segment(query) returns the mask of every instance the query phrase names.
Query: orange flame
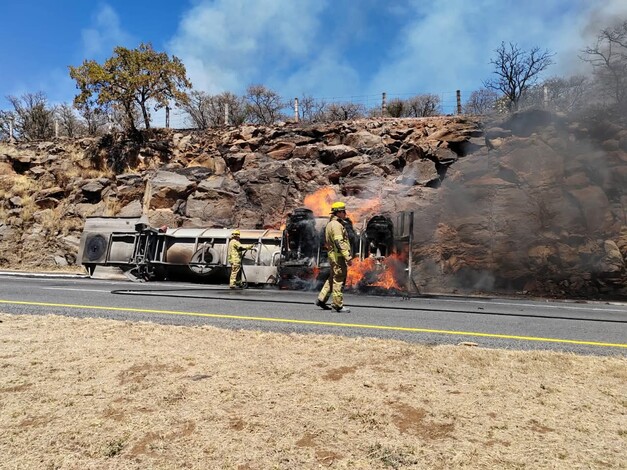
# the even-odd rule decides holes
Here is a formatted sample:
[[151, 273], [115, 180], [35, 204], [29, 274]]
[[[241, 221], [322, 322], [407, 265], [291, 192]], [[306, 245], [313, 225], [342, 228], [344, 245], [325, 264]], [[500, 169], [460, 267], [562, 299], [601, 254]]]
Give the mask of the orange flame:
[[405, 290], [402, 286], [405, 273], [405, 265], [404, 256], [400, 254], [393, 254], [382, 259], [378, 259], [374, 257], [370, 257], [363, 260], [354, 259], [349, 267], [346, 284], [347, 287], [356, 287], [360, 285], [379, 287], [386, 289]]
[[315, 216], [327, 216], [331, 210], [331, 206], [337, 198], [335, 191], [330, 187], [324, 187], [309, 195], [304, 198], [304, 206], [313, 211]]
[[320, 271], [320, 268], [316, 265], [312, 267], [312, 277], [313, 279], [317, 279], [319, 275]]
[[361, 200], [360, 199], [359, 206], [350, 208], [347, 211], [347, 215], [351, 220], [354, 224], [358, 224], [362, 218], [369, 218], [376, 213], [380, 212], [381, 206], [381, 202], [379, 198], [375, 198], [377, 199]]
[[[331, 207], [333, 203], [341, 199], [332, 187], [324, 187], [304, 197], [304, 206], [314, 212], [314, 215], [320, 217], [329, 215], [331, 211]], [[375, 199], [359, 200], [359, 205], [353, 207], [349, 204], [347, 210], [347, 216], [355, 225], [364, 217], [368, 217], [380, 212], [381, 204], [380, 197]]]

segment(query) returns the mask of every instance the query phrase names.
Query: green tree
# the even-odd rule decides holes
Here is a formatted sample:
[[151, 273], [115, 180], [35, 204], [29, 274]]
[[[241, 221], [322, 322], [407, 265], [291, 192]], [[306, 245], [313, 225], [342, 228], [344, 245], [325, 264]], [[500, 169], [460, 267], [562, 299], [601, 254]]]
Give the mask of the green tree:
[[116, 46], [113, 56], [105, 61], [102, 65], [93, 60], [87, 60], [77, 67], [69, 66], [70, 77], [75, 80], [80, 93], [74, 98], [74, 105], [79, 109], [95, 104], [104, 109], [117, 105], [121, 108], [126, 118], [127, 124], [132, 130], [136, 130], [135, 116], [138, 109], [141, 113], [145, 127], [150, 129], [150, 120], [149, 105], [153, 104], [155, 110], [168, 106], [170, 101], [181, 102], [186, 100], [185, 90], [192, 86], [186, 75], [185, 65], [175, 56], [169, 57], [166, 53], [153, 50], [152, 45], [143, 43], [136, 50]]

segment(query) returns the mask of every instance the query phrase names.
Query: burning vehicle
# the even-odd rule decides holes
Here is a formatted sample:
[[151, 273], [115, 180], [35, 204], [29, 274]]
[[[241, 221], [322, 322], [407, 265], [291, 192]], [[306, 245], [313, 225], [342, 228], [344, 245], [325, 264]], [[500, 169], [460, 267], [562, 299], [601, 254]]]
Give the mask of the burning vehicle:
[[[130, 279], [147, 281], [160, 280], [184, 280], [207, 283], [228, 283], [230, 266], [227, 260], [227, 249], [233, 230], [222, 228], [151, 228], [143, 218], [107, 217], [89, 217], [86, 221], [80, 244], [79, 260], [91, 276], [100, 266], [119, 267]], [[255, 249], [245, 252], [243, 261], [246, 283], [258, 285], [278, 285], [285, 288], [317, 288], [329, 275], [329, 264], [323, 236], [327, 217], [315, 217], [311, 209], [301, 208], [289, 215], [284, 229], [240, 230], [242, 244], [255, 244]], [[376, 215], [369, 219], [359, 231], [348, 221], [347, 229], [355, 258], [348, 275], [347, 286], [363, 290], [372, 286], [386, 289], [407, 290], [407, 280], [411, 275], [411, 228], [414, 213], [397, 214], [397, 224], [393, 223], [391, 217]]]
[[[86, 221], [79, 249], [79, 260], [91, 276], [102, 266], [117, 267], [133, 280], [182, 280], [206, 283], [227, 283], [229, 275], [228, 248], [234, 230], [226, 228], [186, 228], [150, 227], [145, 218], [103, 217], [89, 217]], [[304, 207], [296, 209], [288, 215], [282, 229], [240, 229], [242, 244], [254, 244], [255, 248], [245, 252], [242, 262], [245, 282], [251, 285], [276, 285], [282, 288], [311, 289], [319, 287], [329, 274], [330, 268], [324, 242], [324, 232], [328, 216], [316, 216], [314, 210]], [[395, 221], [388, 215], [378, 214], [369, 218], [357, 229], [348, 218], [345, 224], [355, 258], [348, 273], [347, 286], [362, 290], [374, 288], [402, 291], [408, 290], [411, 277], [411, 251], [413, 224], [413, 212], [396, 213]]]

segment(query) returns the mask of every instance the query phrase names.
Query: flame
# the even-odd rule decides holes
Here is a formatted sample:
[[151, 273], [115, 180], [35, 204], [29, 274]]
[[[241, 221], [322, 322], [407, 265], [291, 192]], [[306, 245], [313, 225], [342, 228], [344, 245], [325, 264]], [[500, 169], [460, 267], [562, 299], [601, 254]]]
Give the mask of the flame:
[[337, 198], [336, 192], [330, 187], [324, 187], [309, 195], [304, 198], [304, 206], [313, 211], [315, 216], [327, 216], [331, 210], [331, 206]]
[[347, 287], [354, 287], [363, 279], [369, 276], [370, 272], [375, 272], [378, 268], [377, 260], [373, 256], [362, 260], [358, 259], [353, 259], [351, 265], [348, 269], [346, 284]]
[[[323, 187], [311, 194], [306, 196], [303, 203], [305, 207], [313, 211], [315, 216], [329, 216], [332, 204], [337, 201], [342, 200], [332, 187]], [[359, 223], [362, 218], [366, 218], [376, 213], [380, 212], [381, 204], [380, 198], [363, 200], [356, 200], [351, 204], [347, 204], [347, 217], [355, 224]]]
[[405, 273], [405, 266], [404, 255], [400, 254], [393, 254], [384, 258], [369, 257], [363, 260], [353, 259], [348, 271], [346, 286], [351, 287], [365, 286], [380, 287], [386, 289], [405, 290], [402, 286], [402, 279]]
[[320, 271], [320, 268], [316, 265], [315, 264], [312, 268], [312, 277], [313, 279], [317, 279], [319, 275]]
[[368, 219], [374, 214], [380, 212], [381, 204], [381, 200], [378, 198], [374, 198], [376, 199], [359, 200], [359, 206], [355, 207], [349, 207], [347, 210], [347, 217], [350, 218], [353, 224], [358, 224], [362, 218]]

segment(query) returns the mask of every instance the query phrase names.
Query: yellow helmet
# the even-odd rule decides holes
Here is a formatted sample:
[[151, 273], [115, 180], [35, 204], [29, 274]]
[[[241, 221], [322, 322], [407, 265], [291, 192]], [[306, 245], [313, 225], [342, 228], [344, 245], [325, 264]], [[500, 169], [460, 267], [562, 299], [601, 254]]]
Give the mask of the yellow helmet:
[[331, 211], [332, 213], [340, 211], [344, 211], [346, 210], [346, 206], [345, 203], [341, 202], [334, 202], [331, 206]]
[[240, 236], [240, 230], [236, 229], [232, 231], [232, 236]]

